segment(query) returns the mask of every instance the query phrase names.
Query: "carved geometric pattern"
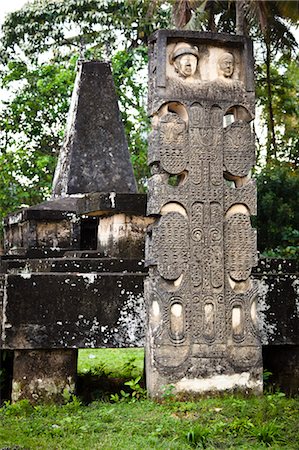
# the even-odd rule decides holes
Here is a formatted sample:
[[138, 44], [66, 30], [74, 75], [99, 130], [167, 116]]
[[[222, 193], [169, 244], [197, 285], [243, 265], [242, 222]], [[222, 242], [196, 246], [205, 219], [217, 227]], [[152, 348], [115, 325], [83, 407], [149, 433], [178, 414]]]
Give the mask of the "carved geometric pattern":
[[186, 122], [174, 113], [169, 113], [161, 118], [159, 131], [160, 137], [159, 142], [161, 167], [167, 172], [171, 174], [179, 174], [186, 169], [188, 158], [188, 136], [186, 128]]
[[237, 176], [246, 176], [255, 163], [255, 152], [252, 132], [249, 123], [240, 121], [236, 121], [224, 130], [224, 164], [228, 172]]
[[162, 277], [167, 280], [175, 280], [180, 277], [180, 276], [186, 268], [188, 262], [189, 232], [188, 222], [184, 216], [177, 212], [170, 212], [160, 218], [157, 235], [156, 252], [158, 256], [158, 270], [161, 276]]
[[231, 278], [235, 281], [244, 281], [248, 279], [255, 261], [255, 233], [251, 226], [250, 218], [247, 214], [237, 213], [231, 216], [226, 220], [225, 227], [225, 233], [226, 263], [227, 270]]

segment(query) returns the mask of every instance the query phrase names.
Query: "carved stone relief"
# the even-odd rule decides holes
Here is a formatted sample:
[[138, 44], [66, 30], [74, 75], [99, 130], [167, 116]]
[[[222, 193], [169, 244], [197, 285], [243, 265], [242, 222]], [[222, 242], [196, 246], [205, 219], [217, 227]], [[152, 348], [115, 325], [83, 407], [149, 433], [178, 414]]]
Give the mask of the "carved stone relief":
[[[148, 212], [155, 217], [155, 223], [149, 231], [149, 248], [146, 258], [150, 267], [150, 278], [146, 286], [149, 309], [149, 335], [147, 339], [147, 368], [148, 388], [151, 395], [159, 395], [163, 384], [173, 383], [178, 391], [190, 383], [197, 392], [201, 392], [205, 377], [217, 375], [227, 377], [246, 372], [254, 390], [260, 391], [260, 351], [256, 323], [256, 299], [255, 286], [250, 277], [252, 267], [256, 262], [256, 238], [249, 216], [256, 213], [256, 197], [255, 186], [250, 174], [254, 163], [254, 146], [250, 123], [253, 117], [254, 97], [249, 43], [242, 37], [203, 38], [203, 34], [175, 31], [157, 33], [151, 43], [150, 75], [154, 78], [149, 85], [149, 105], [153, 128], [149, 144], [149, 161], [152, 175], [148, 184]], [[232, 388], [245, 388], [237, 383]]]
[[159, 129], [159, 142], [161, 167], [167, 172], [171, 174], [178, 174], [182, 172], [186, 169], [188, 158], [188, 136], [186, 128], [186, 124], [176, 113], [168, 113], [161, 119]]

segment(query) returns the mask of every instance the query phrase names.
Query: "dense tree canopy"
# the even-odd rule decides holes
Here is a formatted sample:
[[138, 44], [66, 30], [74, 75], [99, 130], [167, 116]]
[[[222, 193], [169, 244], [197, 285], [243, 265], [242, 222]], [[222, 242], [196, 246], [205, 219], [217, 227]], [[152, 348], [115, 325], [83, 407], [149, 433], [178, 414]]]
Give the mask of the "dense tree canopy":
[[[262, 161], [265, 154], [268, 166], [279, 173], [281, 160], [298, 178], [298, 119], [299, 113], [297, 104], [299, 71], [295, 55], [296, 42], [289, 27], [298, 20], [298, 12], [294, 6], [297, 2], [234, 1], [158, 0], [34, 0], [25, 5], [21, 10], [8, 15], [2, 29], [3, 36], [0, 48], [1, 87], [10, 92], [9, 98], [2, 102], [0, 110], [0, 161], [2, 169], [0, 180], [0, 217], [24, 204], [34, 204], [48, 196], [57, 155], [62, 142], [66, 116], [78, 58], [111, 59], [113, 71], [133, 164], [140, 189], [145, 190], [147, 172], [146, 163], [147, 135], [149, 124], [146, 112], [146, 86], [147, 38], [156, 29], [177, 26], [192, 29], [235, 32], [237, 18], [237, 31], [251, 34], [258, 44], [257, 85], [257, 95], [267, 133], [265, 142], [260, 141], [258, 148]], [[261, 248], [273, 248], [274, 243], [262, 239]]]

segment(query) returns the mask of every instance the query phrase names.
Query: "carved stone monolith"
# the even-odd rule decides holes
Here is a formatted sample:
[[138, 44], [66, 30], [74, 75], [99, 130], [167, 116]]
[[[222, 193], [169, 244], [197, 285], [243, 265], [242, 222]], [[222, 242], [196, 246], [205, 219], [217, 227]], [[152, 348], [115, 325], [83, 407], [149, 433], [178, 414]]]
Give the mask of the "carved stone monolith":
[[257, 263], [255, 230], [251, 227], [250, 216], [256, 214], [256, 186], [250, 175], [255, 159], [254, 141], [250, 123], [254, 116], [253, 58], [251, 41], [245, 37], [221, 34], [161, 30], [153, 35], [150, 42], [149, 89], [149, 112], [152, 119], [152, 131], [150, 136], [149, 161], [151, 172], [148, 189], [148, 215], [157, 218], [148, 230], [146, 257], [149, 273], [145, 288], [147, 307], [147, 334], [146, 359], [147, 387], [151, 396], [160, 396], [165, 385], [173, 384], [177, 392], [201, 393], [233, 390], [258, 392], [262, 390], [262, 370], [261, 347], [257, 329], [256, 310], [257, 286], [250, 276], [252, 268]]

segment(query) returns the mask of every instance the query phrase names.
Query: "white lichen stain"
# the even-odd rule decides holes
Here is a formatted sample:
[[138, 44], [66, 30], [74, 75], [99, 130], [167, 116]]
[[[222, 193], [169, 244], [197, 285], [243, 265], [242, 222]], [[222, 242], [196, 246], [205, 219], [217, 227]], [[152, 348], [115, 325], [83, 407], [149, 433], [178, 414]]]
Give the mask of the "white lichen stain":
[[134, 294], [130, 291], [126, 300], [120, 312], [120, 315], [117, 324], [119, 329], [119, 333], [117, 337], [118, 344], [122, 344], [140, 346], [144, 344], [144, 337], [140, 338], [141, 334], [143, 336], [144, 331], [145, 317], [145, 307], [143, 294]]
[[31, 273], [20, 273], [21, 278], [26, 279], [30, 279], [31, 277]]
[[229, 390], [242, 387], [243, 388], [254, 389], [262, 392], [262, 381], [258, 380], [254, 380], [250, 379], [250, 373], [244, 372], [240, 374], [224, 375], [217, 375], [204, 379], [194, 378], [196, 379], [189, 379], [185, 378], [181, 379], [178, 383], [174, 384], [177, 392], [187, 391], [192, 392], [209, 392], [216, 391], [214, 392]]
[[86, 283], [87, 285], [92, 284], [94, 283], [97, 278], [97, 274], [95, 273], [87, 273], [83, 275], [83, 279]]
[[296, 310], [298, 317], [299, 315], [299, 280], [296, 276], [296, 279], [293, 281], [292, 286], [294, 290], [296, 296], [295, 299]]
[[110, 192], [109, 197], [111, 203], [111, 207], [114, 208], [115, 208], [115, 202], [116, 192]]
[[272, 284], [269, 286], [265, 280], [265, 278], [261, 278], [263, 279], [257, 281], [258, 283], [259, 296], [257, 306], [257, 321], [260, 332], [261, 339], [262, 345], [269, 345], [275, 336], [277, 331], [277, 327], [275, 323], [269, 323], [267, 319], [267, 314], [265, 313], [269, 310], [270, 306], [268, 297], [268, 293], [273, 289], [274, 285]]
[[[82, 218], [78, 217], [75, 213], [68, 213], [67, 216], [68, 217], [70, 222], [74, 224], [75, 223], [80, 223], [81, 219]], [[84, 197], [84, 194], [79, 194], [77, 195], [72, 195], [72, 197], [76, 197], [80, 198]]]

